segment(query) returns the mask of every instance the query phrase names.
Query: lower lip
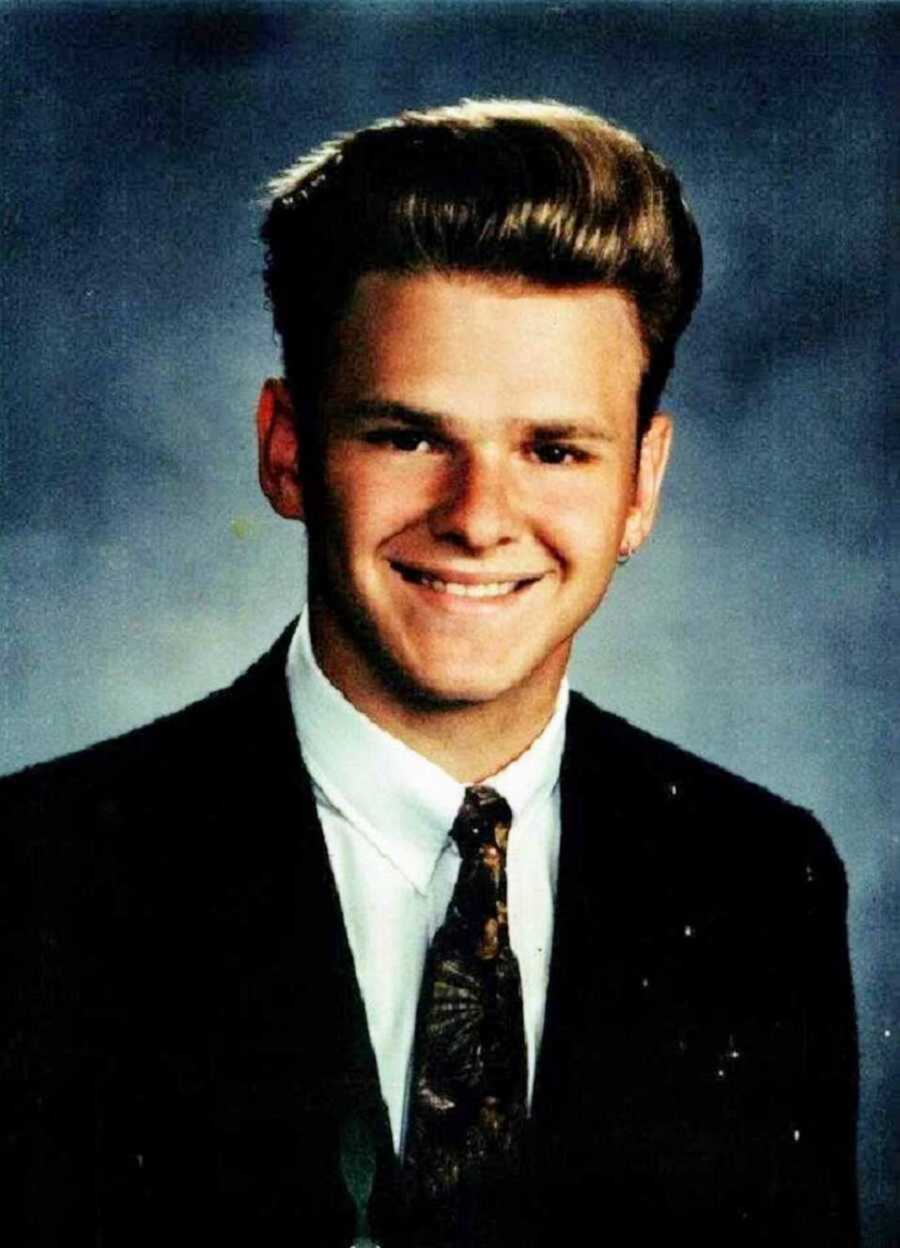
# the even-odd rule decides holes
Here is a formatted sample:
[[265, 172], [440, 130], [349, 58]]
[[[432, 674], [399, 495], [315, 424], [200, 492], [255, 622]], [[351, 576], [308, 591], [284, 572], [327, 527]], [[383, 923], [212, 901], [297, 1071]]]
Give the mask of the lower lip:
[[471, 597], [435, 590], [424, 583], [409, 580], [400, 572], [392, 568], [405, 587], [415, 592], [419, 601], [439, 610], [454, 614], [477, 615], [491, 615], [521, 604], [530, 596], [530, 592], [543, 578], [528, 582], [508, 593], [493, 596]]

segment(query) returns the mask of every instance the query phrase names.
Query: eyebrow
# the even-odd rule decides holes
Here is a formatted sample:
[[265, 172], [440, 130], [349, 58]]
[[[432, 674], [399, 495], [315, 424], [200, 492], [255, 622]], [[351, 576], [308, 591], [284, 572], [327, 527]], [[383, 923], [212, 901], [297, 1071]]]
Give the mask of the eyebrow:
[[[382, 419], [435, 434], [450, 435], [456, 422], [451, 416], [440, 412], [411, 406], [392, 400], [359, 400], [345, 408], [338, 409], [334, 414], [338, 421], [351, 427], [372, 420]], [[531, 438], [539, 442], [567, 440], [591, 440], [614, 442], [616, 436], [599, 424], [588, 421], [530, 421], [523, 418], [514, 420], [513, 424], [526, 430]]]
[[391, 400], [373, 400], [359, 400], [344, 408], [339, 408], [334, 414], [338, 421], [351, 426], [371, 420], [383, 419], [436, 433], [446, 431], [451, 422], [450, 417], [438, 412], [416, 408]]

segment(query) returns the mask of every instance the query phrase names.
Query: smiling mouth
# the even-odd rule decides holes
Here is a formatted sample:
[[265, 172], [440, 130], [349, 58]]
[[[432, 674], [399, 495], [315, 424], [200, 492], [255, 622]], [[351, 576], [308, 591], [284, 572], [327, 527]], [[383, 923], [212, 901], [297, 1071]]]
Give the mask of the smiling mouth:
[[521, 590], [541, 579], [540, 575], [514, 579], [479, 582], [475, 583], [444, 579], [420, 569], [392, 561], [392, 566], [407, 582], [421, 586], [437, 593], [446, 594], [457, 597], [482, 599], [501, 597]]

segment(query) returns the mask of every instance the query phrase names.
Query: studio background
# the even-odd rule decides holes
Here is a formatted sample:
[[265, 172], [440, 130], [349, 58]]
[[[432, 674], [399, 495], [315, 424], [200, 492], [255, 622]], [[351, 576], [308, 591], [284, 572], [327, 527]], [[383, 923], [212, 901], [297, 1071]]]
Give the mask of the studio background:
[[666, 403], [676, 417], [676, 447], [661, 518], [650, 545], [623, 571], [577, 648], [573, 681], [603, 705], [814, 810], [831, 832], [851, 876], [851, 939], [862, 1045], [861, 1177], [866, 1245], [882, 1248], [900, 1231], [900, 899], [892, 727], [898, 675], [890, 627], [892, 528], [887, 507], [899, 456], [887, 413], [898, 309], [891, 283], [886, 224], [896, 169], [889, 125], [889, 45], [897, 46], [897, 8], [862, 4], [410, 3], [0, 7], [3, 67], [3, 228], [8, 271], [3, 297], [3, 700], [0, 772], [67, 751], [174, 709], [233, 677], [272, 641], [303, 600], [301, 531], [272, 515], [256, 489], [252, 419], [259, 382], [280, 367], [261, 293], [258, 202], [265, 179], [323, 137], [400, 109], [479, 95], [550, 96], [594, 108], [636, 131], [675, 164], [706, 242], [706, 295], [682, 348]]

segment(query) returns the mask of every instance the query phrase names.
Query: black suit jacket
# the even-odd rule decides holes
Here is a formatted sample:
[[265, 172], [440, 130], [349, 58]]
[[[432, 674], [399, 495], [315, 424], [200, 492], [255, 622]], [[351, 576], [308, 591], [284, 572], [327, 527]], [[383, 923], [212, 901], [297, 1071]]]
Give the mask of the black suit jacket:
[[[3, 1220], [29, 1245], [149, 1246], [227, 1241], [346, 1248], [353, 1238], [354, 1211], [345, 1180], [348, 1139], [370, 1141], [376, 1172], [371, 1215], [384, 1248], [422, 1242], [399, 1218], [390, 1135], [339, 904], [296, 740], [284, 676], [287, 635], [230, 688], [146, 728], [8, 779], [2, 784], [4, 960], [9, 968], [2, 1051], [3, 1173], [22, 1198], [4, 1207]], [[829, 839], [809, 814], [600, 710], [576, 695], [572, 700], [561, 779], [563, 827], [551, 979], [529, 1129], [529, 1169], [504, 1221], [508, 1245], [661, 1244], [676, 1237], [694, 1245], [846, 1245], [856, 1243], [854, 1152], [856, 1081], [855, 1027], [846, 943], [844, 875]]]

